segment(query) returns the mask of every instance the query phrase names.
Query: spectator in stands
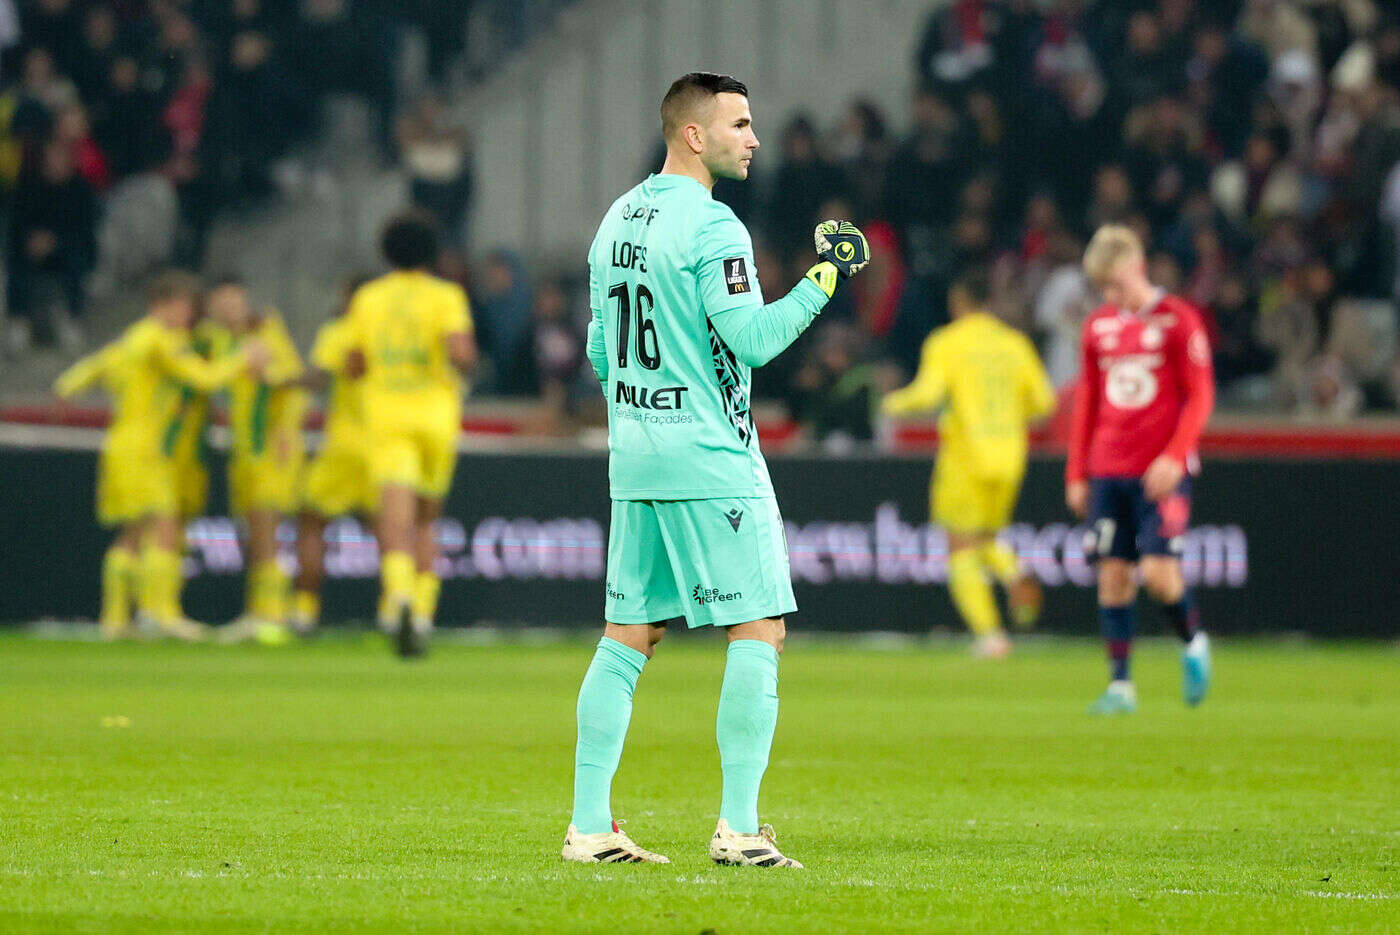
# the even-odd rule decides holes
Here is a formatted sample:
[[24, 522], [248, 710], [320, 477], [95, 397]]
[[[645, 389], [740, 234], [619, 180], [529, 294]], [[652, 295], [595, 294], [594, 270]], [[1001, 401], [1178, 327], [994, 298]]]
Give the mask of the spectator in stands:
[[555, 278], [545, 278], [538, 283], [535, 290], [529, 347], [533, 392], [542, 399], [554, 430], [561, 427], [572, 406], [570, 391], [579, 373], [584, 356], [584, 340], [571, 318], [567, 296], [561, 283]]
[[1202, 153], [1203, 132], [1179, 101], [1165, 95], [1135, 111], [1128, 118], [1126, 131], [1127, 143], [1125, 161], [1136, 191], [1142, 194], [1144, 207], [1155, 230], [1168, 225], [1179, 215], [1189, 194], [1205, 188], [1208, 172]]
[[815, 127], [806, 115], [797, 115], [783, 129], [781, 142], [782, 160], [773, 173], [771, 189], [767, 205], [768, 231], [769, 238], [786, 258], [811, 253], [811, 230], [821, 218], [817, 217], [822, 201], [845, 186], [839, 171], [824, 160], [819, 150]]
[[[84, 278], [94, 264], [97, 204], [92, 187], [76, 172], [70, 146], [58, 138], [42, 147], [33, 163], [22, 171], [12, 207], [7, 268], [9, 312], [28, 324], [33, 338], [43, 344], [58, 338], [73, 344], [81, 337], [66, 324], [85, 313]], [[52, 318], [50, 289], [57, 292], [65, 304], [65, 315]]]
[[795, 415], [818, 443], [828, 450], [847, 451], [857, 442], [869, 442], [873, 439], [875, 406], [881, 394], [877, 368], [859, 360], [864, 341], [856, 329], [845, 323], [829, 322], [818, 328], [803, 365], [794, 378]]
[[1217, 383], [1222, 386], [1234, 385], [1245, 379], [1258, 377], [1268, 372], [1274, 363], [1274, 356], [1261, 345], [1255, 328], [1258, 315], [1257, 300], [1251, 293], [1247, 282], [1241, 274], [1232, 272], [1223, 276], [1216, 291], [1211, 307], [1215, 324], [1215, 331], [1212, 342]]
[[306, 0], [302, 5], [302, 17], [291, 43], [289, 62], [312, 98], [318, 100], [333, 92], [358, 94], [369, 102], [374, 110], [377, 139], [387, 155], [392, 142], [395, 83], [391, 65], [391, 52], [395, 31], [380, 17], [378, 8], [371, 4], [353, 6], [346, 0]]
[[260, 32], [251, 30], [238, 33], [231, 41], [228, 57], [216, 74], [214, 87], [208, 103], [208, 123], [204, 151], [215, 176], [215, 193], [220, 203], [254, 200], [270, 192], [272, 162], [283, 153], [295, 134], [306, 126], [302, 89], [293, 76], [274, 59], [272, 39]]
[[1132, 212], [1135, 199], [1135, 194], [1132, 181], [1128, 173], [1122, 166], [1115, 163], [1106, 165], [1099, 169], [1094, 178], [1092, 195], [1082, 227], [1086, 231], [1093, 231], [1107, 223], [1124, 223]]
[[465, 250], [467, 216], [474, 185], [469, 152], [463, 131], [450, 122], [441, 101], [435, 95], [429, 94], [420, 99], [413, 109], [400, 120], [397, 135], [401, 156], [410, 178], [410, 198], [413, 204], [435, 218], [444, 231], [446, 243], [455, 250]]
[[36, 145], [46, 138], [58, 113], [65, 108], [78, 102], [77, 90], [73, 82], [56, 71], [52, 55], [46, 48], [34, 47], [29, 50], [25, 56], [18, 100], [11, 122], [11, 132], [22, 140], [26, 146]]
[[886, 168], [893, 151], [885, 117], [879, 108], [869, 100], [858, 100], [851, 105], [831, 141], [830, 152], [835, 164], [843, 173], [859, 217], [868, 218], [881, 212], [884, 206], [884, 188], [886, 180]]
[[113, 60], [105, 93], [95, 104], [94, 119], [96, 140], [108, 159], [110, 169], [115, 176], [122, 177], [148, 171], [163, 158], [166, 146], [159, 124], [159, 102], [140, 83], [140, 68], [136, 58], [122, 54]]
[[213, 222], [217, 199], [203, 154], [210, 98], [213, 92], [213, 76], [204, 60], [196, 56], [187, 61], [180, 82], [162, 112], [161, 121], [169, 139], [169, 158], [164, 167], [164, 174], [175, 190], [178, 203], [179, 227], [176, 239], [175, 261], [185, 266], [198, 269], [204, 259], [208, 233]]
[[83, 17], [82, 36], [82, 49], [71, 74], [85, 103], [91, 106], [105, 93], [110, 77], [112, 65], [118, 53], [118, 42], [119, 36], [117, 18], [112, 8], [106, 4], [97, 4], [88, 8]]
[[1067, 231], [1057, 228], [1049, 237], [1046, 252], [1048, 274], [1036, 298], [1033, 318], [1035, 330], [1041, 335], [1044, 360], [1050, 380], [1057, 389], [1062, 389], [1078, 378], [1080, 363], [1080, 340], [1083, 321], [1096, 305], [1096, 299], [1083, 271], [1081, 261], [1083, 245]]
[[1176, 91], [1184, 74], [1184, 63], [1177, 59], [1177, 51], [1165, 46], [1162, 33], [1162, 24], [1152, 10], [1139, 9], [1130, 16], [1127, 24], [1125, 50], [1113, 61], [1108, 74], [1108, 108], [1117, 119], [1127, 115], [1130, 110]]
[[73, 74], [82, 55], [81, 31], [78, 5], [70, 0], [36, 0], [26, 14], [23, 21], [22, 40], [30, 49], [43, 48], [52, 58], [52, 65], [58, 72], [69, 75]]
[[521, 257], [507, 250], [497, 250], [488, 255], [479, 278], [480, 285], [473, 299], [480, 348], [492, 366], [490, 374], [484, 374], [486, 388], [503, 395], [518, 395], [530, 392], [529, 356], [532, 302], [532, 293]]
[[967, 85], [984, 73], [993, 63], [992, 31], [995, 27], [997, 12], [987, 0], [954, 0], [931, 13], [926, 23], [915, 57], [919, 77], [925, 85], [958, 88]]
[[77, 172], [97, 194], [104, 193], [111, 185], [111, 176], [105, 155], [93, 137], [86, 112], [82, 105], [74, 103], [59, 114], [54, 128], [54, 139], [67, 147]]
[[949, 221], [956, 194], [962, 189], [965, 174], [960, 145], [960, 127], [957, 114], [942, 97], [928, 87], [916, 92], [912, 108], [913, 124], [911, 135], [898, 148], [892, 158], [887, 172], [885, 216], [896, 227], [911, 253], [908, 258], [915, 275], [925, 272], [919, 253], [921, 246], [931, 245], [933, 228]]

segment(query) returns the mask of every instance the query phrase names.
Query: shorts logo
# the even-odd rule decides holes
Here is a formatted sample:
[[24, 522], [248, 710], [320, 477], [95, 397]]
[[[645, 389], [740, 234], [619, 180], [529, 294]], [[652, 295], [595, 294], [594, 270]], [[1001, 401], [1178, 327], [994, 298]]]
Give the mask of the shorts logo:
[[744, 512], [736, 508], [731, 508], [725, 515], [733, 529], [737, 534]]
[[727, 290], [729, 295], [736, 295], [752, 292], [747, 271], [745, 259], [741, 256], [722, 260]]
[[625, 594], [615, 589], [611, 582], [607, 582], [605, 586], [606, 588], [606, 593], [608, 598], [615, 601], [624, 601], [626, 598]]
[[697, 604], [702, 606], [719, 602], [728, 602], [743, 599], [743, 592], [724, 592], [716, 588], [706, 588], [698, 584], [693, 587], [691, 595], [693, 601]]

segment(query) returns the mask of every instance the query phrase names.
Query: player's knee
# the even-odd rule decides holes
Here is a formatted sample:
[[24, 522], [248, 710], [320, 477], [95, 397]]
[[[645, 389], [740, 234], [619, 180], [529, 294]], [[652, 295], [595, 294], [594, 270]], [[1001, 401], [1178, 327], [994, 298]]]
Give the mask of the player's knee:
[[783, 618], [777, 618], [773, 620], [773, 644], [776, 651], [780, 654], [783, 652], [786, 633], [785, 622]]
[[1179, 563], [1170, 559], [1157, 559], [1143, 562], [1143, 582], [1150, 596], [1155, 600], [1162, 603], [1171, 604], [1179, 600], [1184, 589], [1184, 584]]
[[1115, 560], [1106, 560], [1100, 564], [1098, 576], [1098, 588], [1099, 604], [1106, 606], [1118, 606], [1131, 602], [1135, 597], [1135, 584], [1132, 565], [1126, 562]]
[[655, 647], [665, 634], [665, 625], [627, 625], [606, 623], [604, 636], [629, 648], [642, 653], [648, 658], [652, 657]]

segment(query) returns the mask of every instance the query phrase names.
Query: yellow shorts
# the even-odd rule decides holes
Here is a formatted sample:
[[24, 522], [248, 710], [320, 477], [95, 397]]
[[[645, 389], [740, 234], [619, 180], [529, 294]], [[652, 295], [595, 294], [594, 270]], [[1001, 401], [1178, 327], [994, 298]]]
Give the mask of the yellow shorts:
[[451, 421], [417, 424], [370, 425], [370, 473], [374, 488], [378, 490], [390, 484], [410, 487], [423, 496], [438, 499], [444, 498], [450, 486], [457, 456], [457, 439], [460, 429], [460, 422], [455, 418]]
[[110, 528], [153, 516], [175, 516], [177, 509], [174, 466], [170, 459], [157, 454], [142, 454], [104, 448], [100, 456], [97, 483], [97, 513], [100, 524]]
[[309, 465], [305, 474], [301, 502], [304, 509], [324, 517], [335, 517], [355, 513], [368, 514], [373, 511], [376, 498], [370, 482], [368, 463], [363, 450], [332, 444], [322, 449]]
[[983, 476], [940, 459], [935, 468], [931, 489], [931, 513], [934, 522], [953, 532], [995, 532], [1010, 523], [1023, 478], [1023, 471], [1007, 476]]
[[190, 458], [179, 458], [173, 462], [177, 511], [181, 517], [191, 518], [203, 515], [207, 511], [209, 482], [209, 472], [198, 456]]
[[229, 495], [231, 512], [236, 517], [244, 517], [251, 511], [262, 510], [288, 514], [296, 510], [298, 503], [298, 484], [302, 459], [298, 454], [283, 460], [268, 456], [233, 458], [229, 464]]

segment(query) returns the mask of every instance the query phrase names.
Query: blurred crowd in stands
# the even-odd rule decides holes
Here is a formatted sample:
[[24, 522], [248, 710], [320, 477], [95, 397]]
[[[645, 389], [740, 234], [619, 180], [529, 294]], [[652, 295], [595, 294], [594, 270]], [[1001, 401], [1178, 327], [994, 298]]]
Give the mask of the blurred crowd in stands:
[[[786, 397], [818, 433], [870, 430], [853, 396], [876, 396], [884, 361], [911, 372], [923, 334], [944, 320], [943, 295], [952, 272], [971, 263], [993, 269], [997, 312], [1035, 334], [1057, 386], [1077, 378], [1079, 326], [1095, 302], [1078, 264], [1086, 237], [1103, 222], [1125, 222], [1142, 234], [1154, 281], [1199, 306], [1210, 329], [1222, 405], [1343, 417], [1368, 409], [1394, 409], [1400, 389], [1396, 342], [1400, 263], [1400, 7], [1367, 0], [1292, 2], [1286, 0], [1002, 3], [959, 0], [930, 15], [916, 54], [918, 82], [906, 134], [900, 137], [875, 106], [857, 103], [836, 126], [819, 129], [800, 116], [784, 128], [766, 200], [736, 205], [766, 234], [765, 287], [776, 290], [795, 280], [807, 262], [805, 234], [817, 217], [853, 212], [870, 236], [876, 259], [837, 312], [825, 314], [791, 374], [768, 373], [768, 392]], [[854, 205], [822, 204], [832, 191], [850, 192]]]
[[[776, 298], [811, 264], [811, 226], [823, 217], [853, 217], [869, 236], [876, 259], [793, 350], [756, 374], [758, 395], [779, 399], [819, 437], [867, 439], [877, 396], [911, 374], [923, 336], [946, 319], [945, 289], [956, 272], [975, 263], [993, 270], [995, 311], [1034, 334], [1058, 386], [1076, 379], [1078, 326], [1095, 301], [1078, 265], [1085, 239], [1101, 222], [1127, 222], [1145, 238], [1155, 281], [1200, 306], [1210, 329], [1222, 407], [1339, 418], [1398, 406], [1397, 305], [1400, 295], [1400, 8], [1385, 0], [954, 0], [933, 6], [914, 53], [909, 110], [895, 114], [858, 100], [830, 126], [801, 114], [765, 131], [752, 182], [715, 188], [754, 232], [764, 290]], [[580, 268], [530, 271], [522, 258], [491, 243], [466, 243], [474, 179], [466, 140], [434, 93], [405, 103], [394, 81], [396, 29], [414, 25], [426, 38], [433, 86], [462, 61], [470, 9], [493, 4], [489, 19], [518, 45], [543, 0], [0, 0], [0, 43], [7, 82], [0, 103], [0, 182], [7, 197], [9, 315], [26, 317], [41, 279], [80, 317], [84, 282], [99, 252], [96, 218], [120, 216], [124, 199], [165, 197], [177, 208], [168, 250], [178, 261], [197, 266], [214, 212], [264, 197], [280, 154], [317, 129], [318, 100], [341, 91], [370, 100], [383, 158], [403, 167], [414, 203], [436, 215], [449, 236], [443, 271], [468, 283], [486, 359], [478, 389], [485, 394], [543, 396], [563, 418], [596, 391], [581, 348], [587, 312]]]
[[[352, 95], [367, 102], [380, 164], [403, 163], [411, 177], [412, 199], [437, 215], [451, 231], [462, 231], [471, 186], [464, 139], [444, 125], [433, 89], [446, 86], [454, 66], [469, 80], [522, 43], [559, 0], [0, 0], [0, 199], [5, 235], [6, 309], [19, 345], [75, 338], [98, 260], [116, 257], [110, 276], [139, 275], [164, 262], [198, 269], [204, 261], [210, 227], [218, 212], [258, 206], [289, 182], [277, 173], [297, 168], [278, 161], [299, 143], [317, 137], [328, 95]], [[421, 39], [428, 92], [415, 106], [401, 107], [404, 90], [396, 72], [408, 32]], [[489, 24], [491, 34], [465, 55], [472, 21]]]
[[[1144, 237], [1155, 281], [1199, 305], [1211, 330], [1221, 407], [1338, 418], [1396, 407], [1400, 384], [1396, 337], [1400, 263], [1400, 8], [1374, 0], [1154, 0], [1147, 2], [1068, 0], [957, 0], [932, 12], [916, 49], [916, 89], [908, 114], [890, 115], [870, 102], [856, 102], [831, 126], [801, 114], [765, 135], [750, 184], [721, 182], [715, 190], [754, 231], [765, 293], [776, 298], [811, 264], [811, 224], [824, 217], [854, 216], [870, 238], [875, 260], [792, 350], [755, 374], [759, 395], [780, 398], [819, 437], [867, 439], [875, 430], [869, 412], [878, 395], [912, 373], [923, 336], [946, 319], [945, 291], [956, 270], [977, 263], [993, 270], [995, 311], [1034, 334], [1057, 386], [1077, 378], [1079, 324], [1096, 302], [1078, 265], [1087, 236], [1104, 221], [1127, 222]], [[553, 280], [535, 318], [547, 371], [565, 374], [578, 366], [582, 295], [564, 321], [573, 343], [560, 341]], [[497, 300], [519, 310], [524, 334], [528, 291], [515, 268], [512, 291], [473, 290], [488, 316]]]

